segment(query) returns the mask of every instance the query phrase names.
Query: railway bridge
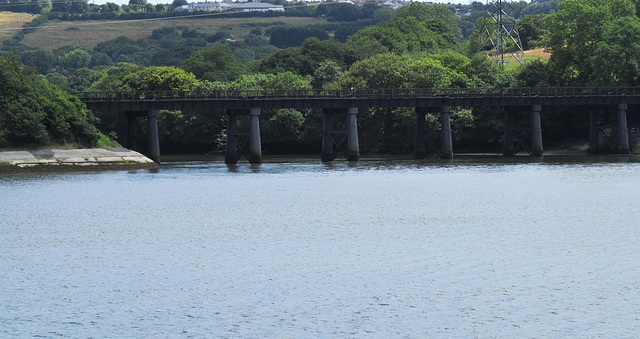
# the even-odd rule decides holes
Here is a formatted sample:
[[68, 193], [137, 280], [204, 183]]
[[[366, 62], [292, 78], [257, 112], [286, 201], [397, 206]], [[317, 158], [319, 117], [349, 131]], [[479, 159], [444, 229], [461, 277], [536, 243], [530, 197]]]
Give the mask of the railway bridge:
[[[318, 108], [323, 109], [324, 119], [321, 157], [323, 161], [331, 161], [341, 153], [350, 161], [357, 161], [360, 155], [358, 141], [357, 116], [359, 110], [374, 107], [414, 107], [416, 116], [415, 158], [422, 158], [426, 156], [425, 116], [427, 112], [439, 112], [441, 121], [441, 158], [453, 158], [453, 150], [450, 115], [452, 107], [505, 106], [530, 107], [530, 122], [527, 131], [531, 138], [531, 156], [540, 156], [544, 153], [540, 117], [543, 107], [565, 105], [574, 106], [607, 105], [617, 112], [616, 133], [612, 146], [619, 153], [629, 152], [629, 137], [627, 123], [627, 109], [629, 104], [640, 104], [640, 87], [537, 87], [533, 88], [471, 88], [449, 89], [353, 89], [331, 90], [305, 89], [270, 90], [222, 90], [127, 92], [80, 92], [74, 93], [90, 110], [122, 112], [127, 115], [127, 126], [126, 147], [134, 147], [135, 137], [135, 125], [137, 117], [147, 117], [149, 133], [149, 143], [148, 156], [159, 163], [160, 154], [157, 118], [160, 110], [203, 110], [224, 109], [228, 113], [225, 163], [236, 163], [242, 155], [243, 145], [248, 144], [248, 161], [259, 164], [262, 160], [259, 120], [261, 110], [287, 108], [299, 109]], [[505, 120], [503, 155], [515, 155], [514, 133], [523, 128], [515, 128], [515, 116], [507, 110]], [[600, 134], [597, 115], [591, 112], [589, 142], [590, 149], [598, 149]], [[249, 116], [249, 133], [238, 133], [237, 118], [243, 115]], [[334, 124], [335, 116], [346, 116], [346, 130], [335, 130]]]

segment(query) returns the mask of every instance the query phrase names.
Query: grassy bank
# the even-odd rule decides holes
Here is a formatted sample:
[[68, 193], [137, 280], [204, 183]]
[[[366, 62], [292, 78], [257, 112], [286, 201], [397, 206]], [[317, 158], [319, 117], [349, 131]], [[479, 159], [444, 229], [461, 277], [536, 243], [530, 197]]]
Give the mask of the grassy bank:
[[24, 24], [30, 22], [35, 17], [31, 14], [23, 13], [4, 12], [0, 12], [0, 41], [11, 39], [19, 30]]
[[23, 43], [28, 46], [36, 47], [49, 51], [68, 45], [81, 47], [85, 49], [93, 49], [98, 43], [110, 40], [121, 36], [125, 36], [135, 40], [150, 36], [154, 30], [164, 27], [187, 27], [200, 33], [211, 34], [224, 30], [230, 32], [232, 36], [247, 36], [253, 28], [260, 28], [264, 31], [267, 28], [280, 25], [288, 25], [302, 27], [326, 23], [326, 19], [303, 17], [265, 17], [243, 18], [227, 18], [222, 15], [200, 18], [179, 17], [171, 19], [166, 18], [140, 21], [88, 21], [66, 22], [51, 22], [44, 26], [25, 35]]

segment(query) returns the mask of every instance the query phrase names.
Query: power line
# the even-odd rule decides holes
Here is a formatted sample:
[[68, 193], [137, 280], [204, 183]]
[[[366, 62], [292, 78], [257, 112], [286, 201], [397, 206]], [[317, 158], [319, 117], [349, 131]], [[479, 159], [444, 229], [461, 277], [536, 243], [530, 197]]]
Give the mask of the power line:
[[503, 65], [510, 61], [505, 59], [505, 53], [511, 56], [518, 62], [522, 64], [524, 61], [524, 52], [518, 31], [516, 25], [516, 20], [509, 15], [509, 12], [512, 8], [510, 4], [502, 0], [487, 0], [486, 11], [486, 16], [488, 23], [484, 22], [480, 37], [481, 41], [478, 51], [481, 51], [490, 44], [491, 48], [488, 55], [494, 59], [496, 63]]

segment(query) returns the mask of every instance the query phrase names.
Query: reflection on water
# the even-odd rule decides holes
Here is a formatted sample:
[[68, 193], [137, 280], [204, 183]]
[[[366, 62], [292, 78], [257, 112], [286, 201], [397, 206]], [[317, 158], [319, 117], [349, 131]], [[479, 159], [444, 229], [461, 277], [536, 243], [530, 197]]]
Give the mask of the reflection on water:
[[563, 157], [527, 158], [459, 157], [449, 162], [375, 159], [358, 163], [278, 160], [256, 165], [200, 161], [172, 161], [155, 173], [147, 171], [86, 174], [0, 176], [0, 287], [0, 337], [501, 337], [634, 337], [640, 324], [640, 308], [636, 305], [640, 293], [638, 203], [640, 196], [640, 164], [630, 157], [576, 158]]

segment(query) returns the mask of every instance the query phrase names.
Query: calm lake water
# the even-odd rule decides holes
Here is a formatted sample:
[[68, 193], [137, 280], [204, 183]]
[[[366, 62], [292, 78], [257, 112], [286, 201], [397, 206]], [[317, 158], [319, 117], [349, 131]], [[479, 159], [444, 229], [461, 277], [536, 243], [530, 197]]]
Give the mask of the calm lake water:
[[580, 337], [627, 338], [640, 336], [640, 164], [637, 159], [617, 157], [591, 159], [554, 157], [543, 159], [459, 158], [453, 161], [362, 161], [354, 165], [342, 162], [326, 165], [316, 160], [231, 166], [202, 162], [167, 163], [160, 171], [0, 176], [0, 337], [155, 338], [335, 338], [539, 338]]

